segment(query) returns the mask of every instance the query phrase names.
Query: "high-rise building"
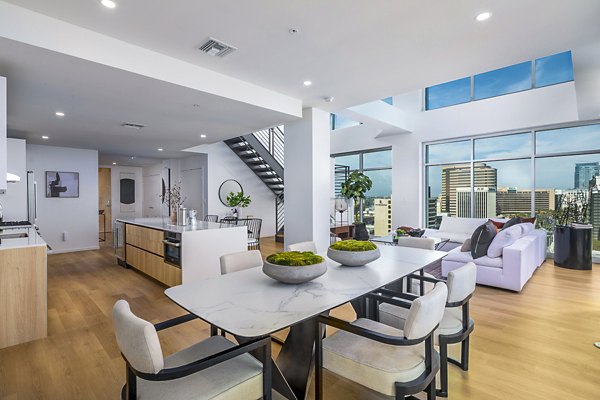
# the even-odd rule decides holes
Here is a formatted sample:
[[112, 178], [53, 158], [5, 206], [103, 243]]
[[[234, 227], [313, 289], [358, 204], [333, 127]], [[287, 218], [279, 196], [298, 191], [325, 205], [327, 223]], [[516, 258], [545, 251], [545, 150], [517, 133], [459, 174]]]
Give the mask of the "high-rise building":
[[593, 228], [592, 235], [593, 240], [597, 240], [600, 239], [599, 235], [600, 227], [600, 176], [596, 176], [590, 181], [589, 196], [589, 221]]
[[374, 201], [374, 236], [386, 236], [392, 229], [392, 198], [375, 198]]
[[[469, 188], [471, 185], [471, 173], [469, 164], [460, 164], [442, 167], [442, 175], [441, 208], [441, 212], [451, 216], [457, 216], [457, 203], [456, 199], [457, 193], [457, 188]], [[483, 163], [475, 163], [473, 173], [474, 186], [482, 188], [485, 187], [495, 189], [497, 186], [497, 170], [494, 168]]]
[[456, 217], [488, 218], [496, 217], [496, 192], [495, 188], [481, 187], [474, 187], [474, 204], [473, 215], [471, 215], [471, 188], [469, 187], [456, 188]]
[[[498, 216], [529, 215], [531, 211], [531, 189], [519, 189], [515, 187], [497, 188], [497, 210]], [[535, 210], [555, 210], [555, 193], [554, 189], [535, 189]]]
[[574, 188], [577, 189], [588, 190], [590, 181], [596, 176], [600, 175], [600, 166], [599, 162], [588, 162], [584, 163], [575, 163], [574, 182]]

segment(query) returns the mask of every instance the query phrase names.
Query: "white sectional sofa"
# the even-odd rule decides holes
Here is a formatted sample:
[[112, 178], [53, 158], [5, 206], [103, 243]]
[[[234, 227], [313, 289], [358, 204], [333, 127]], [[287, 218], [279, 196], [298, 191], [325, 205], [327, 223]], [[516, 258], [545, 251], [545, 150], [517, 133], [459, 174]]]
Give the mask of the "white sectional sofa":
[[[491, 258], [487, 256], [481, 257], [474, 260], [469, 252], [461, 252], [460, 246], [450, 251], [442, 261], [442, 275], [447, 276], [448, 272], [461, 267], [468, 262], [474, 262], [477, 267], [477, 283], [520, 292], [525, 284], [531, 277], [535, 271], [546, 259], [546, 231], [540, 230], [533, 230], [503, 249], [501, 257]], [[449, 217], [443, 217], [439, 230], [427, 229], [424, 236], [438, 237], [461, 243], [470, 237], [476, 228], [487, 221], [486, 219]], [[506, 221], [501, 219], [494, 219], [500, 221]]]

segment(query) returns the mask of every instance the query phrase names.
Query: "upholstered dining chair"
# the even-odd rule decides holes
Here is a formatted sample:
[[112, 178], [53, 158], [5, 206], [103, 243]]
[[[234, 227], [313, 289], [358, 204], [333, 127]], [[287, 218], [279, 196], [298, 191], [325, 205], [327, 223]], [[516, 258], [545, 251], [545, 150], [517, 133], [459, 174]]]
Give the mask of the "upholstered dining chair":
[[[153, 325], [132, 313], [128, 303], [124, 300], [118, 300], [113, 308], [113, 322], [118, 346], [126, 363], [126, 383], [122, 391], [121, 399], [204, 399], [208, 398], [231, 399], [243, 398], [254, 399], [271, 399], [271, 372], [270, 339], [266, 337], [258, 338], [242, 345], [237, 345], [221, 336], [213, 336], [165, 358], [164, 359], [157, 331], [175, 326], [196, 318], [190, 314]], [[253, 357], [250, 352], [260, 353], [261, 362]]]
[[406, 247], [419, 248], [431, 250], [435, 250], [435, 240], [431, 238], [417, 237], [412, 237], [409, 236], [405, 237], [399, 237], [396, 245]]
[[[469, 300], [475, 291], [476, 283], [476, 265], [470, 261], [462, 267], [449, 272], [447, 280], [448, 297], [444, 314], [439, 327], [434, 334], [434, 338], [439, 347], [440, 361], [440, 390], [436, 393], [441, 397], [448, 397], [448, 362], [459, 366], [462, 370], [467, 371], [469, 363], [469, 337], [474, 328], [474, 323], [469, 314]], [[379, 304], [378, 317], [379, 322], [402, 330], [409, 316], [405, 309], [391, 304]], [[448, 357], [448, 345], [461, 343], [461, 356], [459, 361]], [[424, 277], [413, 275], [414, 279], [425, 281], [431, 285], [441, 281], [434, 278]], [[410, 298], [411, 295], [407, 295], [403, 298]]]
[[255, 267], [262, 267], [263, 263], [261, 252], [258, 250], [248, 250], [239, 252], [227, 254], [220, 257], [221, 274], [226, 274], [236, 272]]
[[[429, 250], [435, 250], [435, 240], [431, 238], [415, 237], [399, 237], [397, 245], [404, 247], [417, 248]], [[434, 284], [427, 281], [423, 281], [407, 278], [402, 279], [402, 285], [403, 291], [418, 295], [422, 295], [428, 292], [433, 288]], [[428, 273], [423, 273], [423, 276], [427, 276], [429, 278], [435, 279], [435, 277]], [[423, 282], [423, 291], [421, 291], [421, 285]]]
[[[428, 400], [435, 399], [435, 380], [439, 367], [439, 357], [434, 348], [433, 333], [443, 316], [447, 295], [447, 289], [445, 283], [438, 283], [430, 292], [411, 303], [393, 298], [384, 293], [373, 293], [366, 296], [371, 300], [380, 303], [389, 302], [409, 309], [409, 317], [403, 330], [397, 329], [372, 320], [360, 318], [352, 323], [324, 315], [318, 317], [315, 352], [315, 387], [317, 400], [323, 398], [323, 368], [385, 395], [401, 399], [425, 390]], [[322, 338], [322, 323], [338, 328], [337, 332], [325, 339]]]
[[207, 222], [218, 222], [218, 215], [207, 215], [204, 217], [204, 221]]
[[287, 247], [288, 251], [297, 251], [302, 252], [309, 251], [314, 253], [318, 253], [317, 252], [316, 244], [312, 241], [307, 241], [303, 242], [300, 242], [293, 244], [288, 245]]

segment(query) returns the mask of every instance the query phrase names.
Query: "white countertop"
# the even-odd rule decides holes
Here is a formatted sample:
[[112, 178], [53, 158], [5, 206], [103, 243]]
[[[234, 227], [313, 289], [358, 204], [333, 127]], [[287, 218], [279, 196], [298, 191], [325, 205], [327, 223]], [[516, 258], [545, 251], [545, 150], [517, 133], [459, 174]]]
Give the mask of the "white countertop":
[[199, 220], [195, 226], [189, 225], [183, 226], [170, 224], [170, 219], [166, 217], [164, 218], [144, 218], [122, 219], [118, 219], [116, 220], [124, 223], [146, 227], [160, 230], [178, 233], [207, 230], [218, 229], [225, 229], [238, 227], [234, 225], [200, 221]]
[[[26, 228], [8, 228], [0, 229], [0, 237], [1, 241], [0, 246], [0, 250], [9, 249], [28, 247], [41, 246], [46, 246], [46, 243], [37, 232], [34, 227], [30, 227]], [[27, 234], [27, 237], [21, 238], [3, 238], [2, 236], [6, 234], [21, 234], [23, 233]]]
[[380, 245], [381, 258], [365, 266], [357, 267], [345, 267], [329, 259], [327, 273], [310, 282], [297, 285], [289, 285], [278, 282], [266, 276], [259, 267], [170, 288], [165, 291], [166, 295], [182, 307], [206, 321], [233, 334], [245, 337], [263, 336], [277, 331], [334, 308], [397, 280], [434, 262], [445, 256], [445, 252], [404, 247]]

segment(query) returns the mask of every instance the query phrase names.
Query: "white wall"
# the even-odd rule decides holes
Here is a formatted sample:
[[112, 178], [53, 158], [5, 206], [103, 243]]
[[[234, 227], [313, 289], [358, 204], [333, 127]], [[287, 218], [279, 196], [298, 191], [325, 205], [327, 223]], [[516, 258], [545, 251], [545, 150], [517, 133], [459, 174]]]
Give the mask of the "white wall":
[[347, 138], [333, 133], [331, 141], [331, 154], [392, 145], [393, 169], [393, 226], [406, 225], [421, 226], [423, 222], [423, 201], [421, 157], [422, 145], [426, 142], [482, 134], [499, 132], [557, 123], [576, 121], [579, 117], [574, 82], [561, 84], [429, 111], [422, 112], [422, 91], [417, 91], [394, 97], [394, 105], [406, 111], [407, 123], [415, 129], [412, 133], [405, 133], [377, 138], [377, 133], [373, 132], [369, 137], [356, 137], [357, 131]]
[[[27, 145], [27, 169], [34, 171], [38, 187], [37, 203], [38, 207], [38, 226], [45, 241], [49, 243], [55, 252], [63, 252], [94, 249], [98, 249], [98, 157], [98, 152], [94, 150], [88, 150], [38, 145]], [[45, 198], [45, 171], [79, 172], [79, 198]], [[67, 232], [67, 240], [63, 241], [63, 232]]]
[[250, 216], [262, 219], [261, 237], [274, 236], [276, 232], [275, 221], [275, 196], [266, 186], [238, 156], [222, 141], [214, 144], [198, 146], [190, 150], [199, 153], [205, 153], [208, 157], [208, 169], [207, 212], [222, 217], [231, 209], [222, 204], [218, 197], [218, 190], [222, 182], [228, 179], [235, 179], [240, 183], [246, 195], [250, 195], [252, 202], [244, 211], [244, 216]]
[[[100, 166], [98, 167], [111, 169], [111, 210], [112, 216], [111, 227], [116, 219], [121, 218], [138, 218], [142, 217], [143, 201], [143, 192], [142, 167], [120, 166]], [[120, 176], [121, 172], [135, 174], [135, 195], [136, 199], [134, 212], [121, 212], [120, 205]]]
[[16, 183], [9, 183], [5, 193], [0, 193], [0, 203], [3, 207], [4, 217], [4, 221], [20, 221], [28, 219], [27, 210], [27, 179], [26, 156], [26, 144], [25, 140], [8, 138], [7, 141], [7, 171], [11, 173], [15, 174], [22, 179]]
[[7, 188], [6, 178], [7, 158], [6, 160], [7, 148], [6, 140], [7, 134], [7, 93], [6, 78], [0, 76], [0, 192]]

